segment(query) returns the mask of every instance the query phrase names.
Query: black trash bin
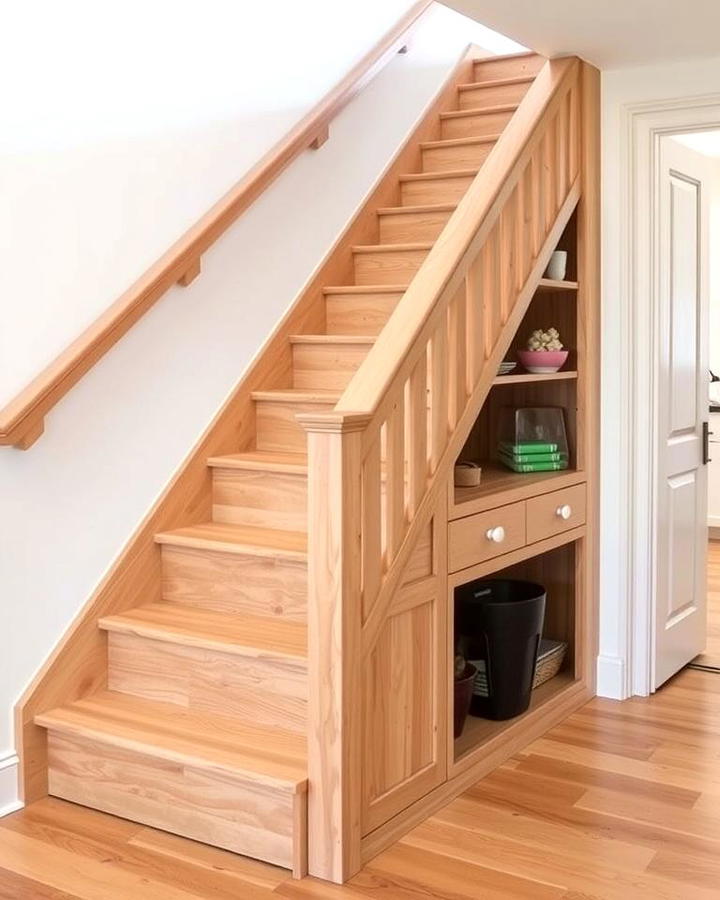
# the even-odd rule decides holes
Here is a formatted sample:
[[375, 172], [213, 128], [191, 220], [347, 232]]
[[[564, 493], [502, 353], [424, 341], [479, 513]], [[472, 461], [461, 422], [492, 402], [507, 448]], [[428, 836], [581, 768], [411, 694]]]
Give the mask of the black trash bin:
[[529, 705], [544, 617], [546, 593], [544, 586], [530, 582], [515, 580], [488, 579], [471, 582], [456, 589], [456, 635], [460, 636], [465, 658], [478, 669], [470, 711], [471, 715], [497, 720], [509, 719], [526, 711]]

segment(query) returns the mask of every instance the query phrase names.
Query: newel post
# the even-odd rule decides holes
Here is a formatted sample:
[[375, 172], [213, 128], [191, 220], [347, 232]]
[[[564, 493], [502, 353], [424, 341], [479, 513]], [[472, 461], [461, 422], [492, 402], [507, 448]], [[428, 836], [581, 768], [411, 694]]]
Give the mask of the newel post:
[[361, 479], [363, 432], [368, 423], [369, 416], [317, 412], [297, 416], [308, 433], [308, 773], [308, 858], [310, 874], [340, 884], [360, 869], [361, 809], [361, 713], [362, 703], [360, 678], [361, 600]]

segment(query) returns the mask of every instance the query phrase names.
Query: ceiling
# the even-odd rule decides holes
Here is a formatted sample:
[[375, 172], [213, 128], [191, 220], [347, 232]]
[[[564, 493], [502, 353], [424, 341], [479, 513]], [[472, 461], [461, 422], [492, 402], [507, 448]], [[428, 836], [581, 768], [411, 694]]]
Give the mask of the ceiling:
[[720, 158], [720, 130], [712, 130], [710, 131], [698, 132], [686, 134], [673, 135], [672, 139], [705, 156], [713, 158]]
[[603, 69], [610, 69], [715, 56], [720, 56], [720, 2], [714, 0], [566, 0], [450, 0], [442, 2], [506, 36], [547, 56], [575, 54]]

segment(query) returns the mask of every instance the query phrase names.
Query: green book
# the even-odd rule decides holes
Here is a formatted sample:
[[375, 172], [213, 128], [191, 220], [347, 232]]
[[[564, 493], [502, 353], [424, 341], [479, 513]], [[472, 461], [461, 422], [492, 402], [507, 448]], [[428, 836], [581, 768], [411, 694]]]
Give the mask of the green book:
[[526, 463], [549, 462], [558, 462], [567, 460], [567, 454], [559, 452], [521, 454], [511, 454], [505, 451], [501, 450], [497, 453], [501, 459], [520, 464]]
[[505, 456], [501, 456], [500, 460], [505, 465], [512, 470], [519, 473], [527, 473], [547, 471], [558, 471], [568, 468], [568, 464], [567, 460], [551, 462], [517, 463]]
[[502, 440], [499, 444], [499, 449], [514, 456], [520, 454], [553, 453], [559, 451], [558, 444], [553, 442], [524, 442], [514, 443]]

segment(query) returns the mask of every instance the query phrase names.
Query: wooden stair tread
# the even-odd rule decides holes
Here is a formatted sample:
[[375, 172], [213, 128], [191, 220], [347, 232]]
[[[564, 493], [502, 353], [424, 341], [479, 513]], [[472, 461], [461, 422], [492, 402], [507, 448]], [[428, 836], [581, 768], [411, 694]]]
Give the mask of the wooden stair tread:
[[366, 253], [400, 252], [407, 251], [428, 251], [433, 247], [433, 242], [420, 242], [418, 243], [410, 243], [363, 245], [356, 245], [352, 247], [352, 252], [361, 254]]
[[172, 643], [215, 650], [247, 657], [279, 657], [305, 660], [307, 656], [307, 628], [304, 623], [287, 620], [279, 616], [272, 618], [239, 613], [230, 614], [168, 601], [163, 601], [137, 607], [116, 615], [105, 616], [98, 621], [102, 630], [161, 640]]
[[482, 115], [489, 115], [497, 113], [513, 112], [517, 109], [519, 104], [514, 103], [512, 104], [504, 104], [479, 108], [474, 108], [462, 110], [453, 110], [440, 113], [440, 119], [448, 119]]
[[[400, 182], [406, 182], [436, 180], [449, 179], [461, 177], [474, 177], [479, 170], [479, 166], [473, 168], [457, 170], [446, 170], [416, 173], [407, 173], [399, 176]], [[412, 246], [418, 248], [422, 245], [404, 245], [409, 247]], [[404, 246], [402, 245], [386, 245], [391, 247]]]
[[[453, 212], [457, 207], [457, 203], [443, 203], [441, 204], [429, 204], [413, 206], [384, 207], [377, 210], [377, 214], [381, 216], [386, 215], [407, 215], [440, 212]], [[403, 245], [393, 245], [397, 247]]]
[[291, 793], [305, 792], [307, 784], [305, 737], [299, 734], [248, 724], [219, 715], [193, 713], [178, 706], [111, 691], [104, 691], [92, 696], [35, 716], [35, 724], [63, 734], [99, 741], [132, 751], [190, 766], [224, 772], [272, 786]]
[[420, 144], [421, 149], [448, 148], [458, 146], [469, 146], [487, 143], [495, 143], [500, 137], [500, 133], [487, 136], [477, 136], [439, 140], [427, 141]]
[[511, 77], [492, 79], [485, 81], [466, 83], [458, 85], [458, 91], [460, 92], [484, 88], [518, 84], [529, 83], [535, 80], [536, 75], [523, 75]]
[[303, 561], [307, 560], [307, 536], [303, 533], [249, 526], [210, 522], [199, 524], [156, 534], [155, 539], [156, 543], [248, 555], [283, 558]]
[[302, 334], [300, 335], [291, 335], [289, 339], [291, 344], [314, 344], [318, 345], [329, 344], [347, 344], [351, 345], [360, 344], [374, 344], [377, 336], [365, 335], [313, 334]]
[[324, 295], [333, 294], [365, 294], [380, 293], [384, 294], [391, 293], [404, 293], [408, 287], [407, 283], [402, 285], [352, 285], [330, 286], [323, 288]]
[[342, 392], [331, 390], [317, 389], [309, 390], [290, 388], [262, 390], [253, 391], [251, 395], [252, 399], [270, 402], [276, 402], [321, 403], [334, 404], [340, 399]]
[[296, 474], [307, 474], [307, 454], [293, 452], [253, 450], [239, 453], [212, 457], [208, 459], [208, 466], [215, 468], [223, 468]]
[[528, 50], [524, 50], [519, 52], [494, 55], [490, 55], [486, 57], [478, 57], [473, 60], [473, 64], [476, 65], [486, 63], [493, 63], [499, 61], [513, 60], [541, 56], [536, 51]]

